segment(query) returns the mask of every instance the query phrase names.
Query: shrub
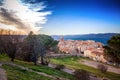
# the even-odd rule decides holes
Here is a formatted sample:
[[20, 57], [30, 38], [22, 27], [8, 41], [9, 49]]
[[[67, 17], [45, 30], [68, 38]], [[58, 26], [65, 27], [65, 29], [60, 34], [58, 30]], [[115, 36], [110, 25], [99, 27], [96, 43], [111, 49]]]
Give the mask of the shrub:
[[97, 68], [98, 66], [98, 70], [99, 70], [104, 73], [107, 71], [108, 67], [102, 64], [98, 64]]
[[74, 76], [76, 80], [90, 80], [89, 73], [87, 71], [80, 69], [76, 70], [75, 69]]
[[65, 66], [60, 64], [61, 65], [56, 65], [55, 69], [60, 70], [65, 68]]

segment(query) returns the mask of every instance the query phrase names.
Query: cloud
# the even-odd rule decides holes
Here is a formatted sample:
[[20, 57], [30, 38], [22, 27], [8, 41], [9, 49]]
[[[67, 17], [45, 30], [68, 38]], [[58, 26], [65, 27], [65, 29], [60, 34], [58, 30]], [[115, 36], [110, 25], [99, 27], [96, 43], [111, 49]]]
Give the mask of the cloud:
[[0, 10], [0, 23], [2, 23], [8, 25], [12, 25], [18, 29], [28, 31], [26, 30], [30, 30], [29, 29], [28, 25], [24, 25], [26, 24], [24, 23], [19, 19], [16, 17], [12, 11], [10, 12], [9, 13], [6, 9], [2, 8]]
[[11, 0], [5, 0], [2, 5], [1, 7], [0, 5], [0, 22], [1, 24], [10, 25], [19, 30], [21, 30], [27, 33], [32, 30], [32, 31], [37, 32], [41, 27], [42, 29], [41, 25], [46, 23], [47, 21], [47, 15], [49, 15], [53, 12], [49, 11], [44, 12], [41, 10], [43, 10], [48, 6], [45, 6], [44, 2], [41, 2], [32, 4], [28, 3], [26, 4], [21, 1], [13, 0], [9, 1]]

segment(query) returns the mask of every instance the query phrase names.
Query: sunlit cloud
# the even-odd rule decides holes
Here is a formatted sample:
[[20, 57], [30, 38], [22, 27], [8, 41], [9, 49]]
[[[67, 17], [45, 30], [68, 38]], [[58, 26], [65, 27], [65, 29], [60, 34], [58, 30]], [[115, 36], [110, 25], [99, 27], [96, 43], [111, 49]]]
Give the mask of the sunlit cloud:
[[[41, 25], [46, 23], [47, 21], [47, 16], [51, 14], [52, 13], [51, 11], [47, 11], [43, 12], [42, 9], [43, 11], [46, 7], [47, 9], [47, 7], [44, 2], [41, 2], [32, 4], [28, 3], [26, 4], [19, 0], [20, 1], [16, 0], [4, 0], [2, 6], [0, 6], [0, 28], [5, 28], [8, 24], [9, 29], [16, 29], [21, 30], [27, 33], [30, 31], [34, 31], [36, 33], [42, 28]], [[3, 25], [4, 23], [4, 27]]]

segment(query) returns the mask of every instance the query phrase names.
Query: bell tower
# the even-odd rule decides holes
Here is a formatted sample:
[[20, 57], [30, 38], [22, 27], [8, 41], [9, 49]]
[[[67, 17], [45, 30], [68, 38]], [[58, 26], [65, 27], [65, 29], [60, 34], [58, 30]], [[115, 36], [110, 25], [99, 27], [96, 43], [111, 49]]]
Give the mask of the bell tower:
[[64, 41], [64, 40], [63, 36], [60, 36], [60, 41]]

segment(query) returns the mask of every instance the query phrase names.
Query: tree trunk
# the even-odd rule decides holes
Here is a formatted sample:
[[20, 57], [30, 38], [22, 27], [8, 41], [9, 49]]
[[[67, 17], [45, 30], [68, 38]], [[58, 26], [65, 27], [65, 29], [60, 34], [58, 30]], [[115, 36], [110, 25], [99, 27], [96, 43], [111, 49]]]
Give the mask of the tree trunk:
[[15, 55], [15, 52], [13, 52], [14, 54], [10, 53], [12, 54], [11, 59], [12, 62], [14, 62]]
[[34, 61], [34, 65], [37, 65], [37, 60], [35, 55]]
[[35, 60], [34, 65], [37, 65], [36, 61]]
[[45, 64], [44, 61], [43, 57], [41, 57], [41, 64], [44, 65]]
[[11, 61], [14, 62], [14, 57], [13, 58], [12, 56]]

